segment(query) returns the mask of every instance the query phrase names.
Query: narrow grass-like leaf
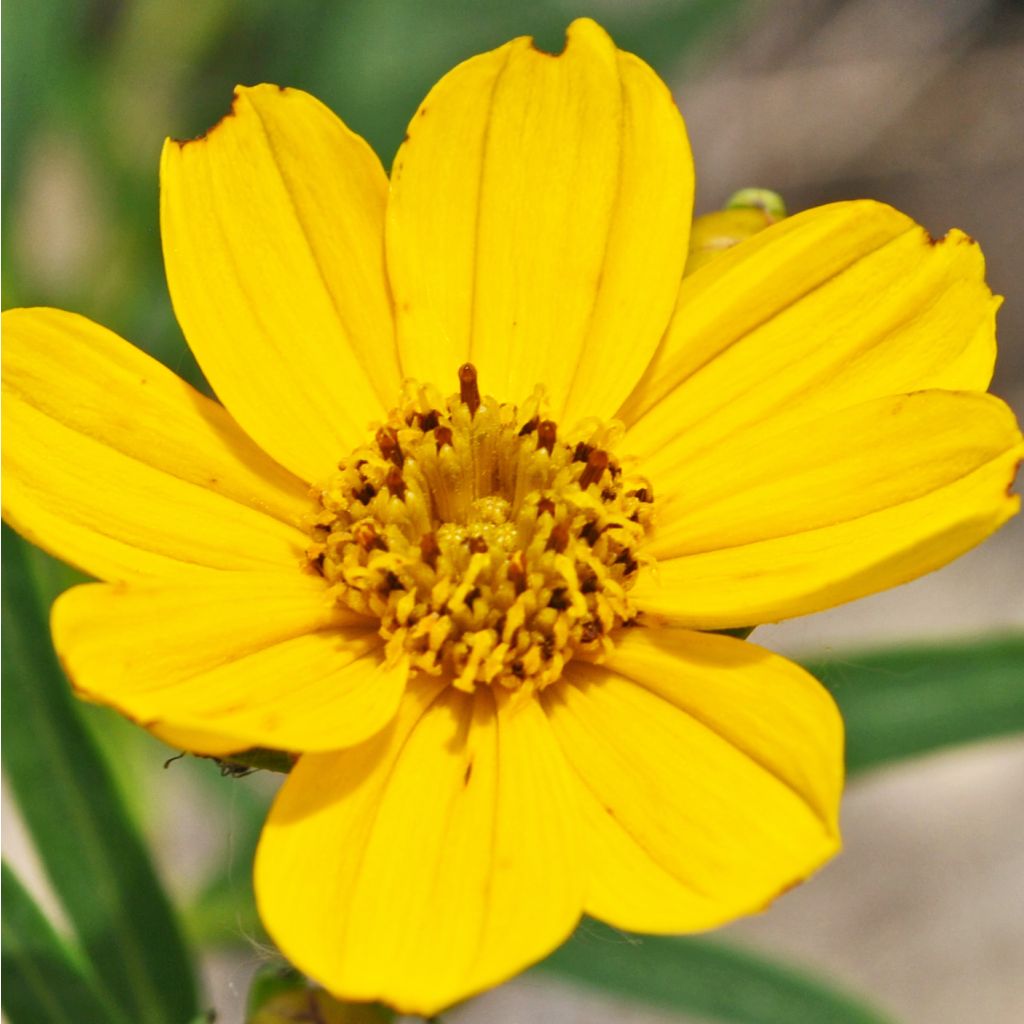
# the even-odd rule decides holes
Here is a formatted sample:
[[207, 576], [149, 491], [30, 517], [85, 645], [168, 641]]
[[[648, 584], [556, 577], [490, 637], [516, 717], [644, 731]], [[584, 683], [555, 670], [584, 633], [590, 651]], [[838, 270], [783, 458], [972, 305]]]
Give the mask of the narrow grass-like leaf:
[[628, 936], [595, 922], [586, 921], [571, 940], [534, 969], [541, 973], [556, 976], [632, 1001], [729, 1024], [887, 1024], [891, 1019], [813, 976], [723, 944], [700, 939]]
[[75, 958], [5, 861], [2, 866], [2, 897], [3, 907], [2, 930], [2, 1004], [6, 1019], [12, 1024], [81, 1024], [84, 1020], [95, 1024], [127, 1024], [127, 1019], [102, 998]]
[[807, 663], [808, 669], [826, 684], [839, 705], [847, 728], [847, 770], [852, 774], [951, 745], [1024, 732], [1024, 634], [968, 643], [910, 647]]
[[3, 764], [23, 817], [47, 873], [102, 988], [130, 1019], [155, 1024], [180, 1024], [197, 1014], [194, 976], [178, 925], [142, 840], [130, 822], [106, 766], [78, 715], [50, 644], [45, 613], [29, 574], [23, 542], [5, 528], [3, 598], [3, 712], [8, 726], [3, 747]]

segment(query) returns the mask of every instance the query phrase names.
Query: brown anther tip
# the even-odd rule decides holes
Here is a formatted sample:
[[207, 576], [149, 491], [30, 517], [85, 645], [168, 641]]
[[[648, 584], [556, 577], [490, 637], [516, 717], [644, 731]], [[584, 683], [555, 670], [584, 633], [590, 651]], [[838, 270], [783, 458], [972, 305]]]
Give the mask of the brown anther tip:
[[614, 563], [623, 565], [626, 576], [633, 575], [640, 566], [633, 556], [629, 549], [625, 549], [615, 558]]
[[546, 497], [539, 500], [537, 507], [538, 515], [545, 514], [554, 516], [556, 509], [556, 505], [552, 499]]
[[590, 485], [598, 482], [608, 465], [609, 457], [607, 452], [600, 450], [593, 450], [588, 455], [586, 464], [579, 479], [579, 487], [585, 491]]
[[423, 561], [432, 569], [436, 569], [437, 561], [440, 552], [440, 548], [435, 534], [431, 532], [423, 535], [420, 540], [420, 550]]
[[391, 494], [400, 499], [404, 499], [406, 488], [401, 470], [396, 466], [392, 466], [388, 472], [384, 482]]
[[379, 538], [374, 527], [371, 523], [365, 522], [357, 525], [353, 532], [354, 538], [359, 545], [367, 550], [371, 549]]
[[553, 448], [557, 438], [557, 424], [551, 420], [545, 420], [540, 422], [537, 428], [537, 446], [538, 450], [544, 448], [550, 455], [553, 451]]
[[547, 548], [558, 553], [564, 552], [568, 546], [570, 529], [567, 523], [562, 522], [555, 525], [552, 530], [547, 543]]
[[523, 553], [521, 551], [517, 551], [510, 556], [508, 560], [508, 577], [512, 582], [517, 594], [521, 593], [526, 589], [527, 577]]
[[399, 444], [397, 433], [394, 428], [385, 426], [379, 429], [376, 434], [376, 441], [383, 457], [401, 468], [404, 463], [404, 457]]
[[567, 588], [563, 587], [553, 589], [549, 602], [549, 607], [559, 610], [566, 610], [570, 605], [570, 601]]
[[478, 385], [477, 371], [474, 365], [467, 362], [459, 368], [458, 373], [461, 400], [468, 408], [472, 417], [480, 406], [480, 395]]
[[419, 426], [423, 433], [428, 433], [434, 430], [438, 426], [440, 421], [439, 412], [436, 410], [430, 410], [429, 412], [420, 416], [419, 422]]
[[448, 426], [439, 426], [434, 430], [434, 434], [437, 450], [439, 451], [446, 445], [451, 446], [453, 441], [453, 432]]
[[538, 428], [539, 418], [535, 416], [525, 423], [518, 432], [518, 436], [522, 437], [528, 435]]
[[574, 462], [582, 462], [586, 463], [593, 449], [592, 447], [584, 442], [579, 442], [574, 450], [573, 459]]
[[471, 537], [468, 542], [468, 546], [471, 553], [486, 553], [489, 549], [487, 542], [481, 537]]

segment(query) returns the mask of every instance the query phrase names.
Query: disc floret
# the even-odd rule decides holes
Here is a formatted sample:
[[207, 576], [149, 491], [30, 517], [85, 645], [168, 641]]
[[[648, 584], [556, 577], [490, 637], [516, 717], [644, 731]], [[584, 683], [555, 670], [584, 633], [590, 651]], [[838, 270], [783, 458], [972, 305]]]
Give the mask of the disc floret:
[[543, 395], [540, 389], [520, 408], [480, 394], [475, 369], [468, 363], [459, 370], [459, 393], [445, 399], [433, 388], [408, 384], [402, 401], [368, 443], [339, 464], [338, 472], [316, 493], [320, 508], [312, 526], [308, 557], [339, 603], [377, 619], [391, 658], [407, 655], [413, 667], [431, 674], [447, 674], [455, 686], [470, 692], [480, 683], [540, 689], [558, 679], [571, 656], [601, 658], [615, 628], [636, 619], [627, 593], [643, 559], [641, 546], [651, 518], [653, 496], [649, 483], [625, 473], [610, 450], [618, 428], [591, 420], [563, 438], [556, 422], [542, 415]]

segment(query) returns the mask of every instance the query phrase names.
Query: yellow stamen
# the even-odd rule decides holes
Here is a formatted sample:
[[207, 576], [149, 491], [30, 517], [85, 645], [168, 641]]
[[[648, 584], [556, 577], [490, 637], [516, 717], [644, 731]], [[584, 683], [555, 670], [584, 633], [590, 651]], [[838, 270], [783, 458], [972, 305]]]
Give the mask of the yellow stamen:
[[482, 684], [539, 689], [555, 681], [572, 656], [602, 657], [613, 629], [636, 618], [627, 594], [643, 558], [640, 550], [651, 519], [652, 489], [645, 480], [628, 478], [608, 448], [615, 432], [610, 427], [590, 420], [575, 437], [563, 437], [556, 422], [541, 417], [537, 395], [520, 408], [480, 395], [475, 367], [468, 363], [458, 370], [460, 392], [444, 401], [431, 389], [409, 385], [404, 401], [375, 433], [373, 441], [353, 453], [318, 493], [321, 509], [311, 524], [310, 562], [326, 579], [336, 600], [361, 613], [377, 615], [392, 658], [406, 653], [419, 670], [449, 678], [455, 687], [469, 691]]

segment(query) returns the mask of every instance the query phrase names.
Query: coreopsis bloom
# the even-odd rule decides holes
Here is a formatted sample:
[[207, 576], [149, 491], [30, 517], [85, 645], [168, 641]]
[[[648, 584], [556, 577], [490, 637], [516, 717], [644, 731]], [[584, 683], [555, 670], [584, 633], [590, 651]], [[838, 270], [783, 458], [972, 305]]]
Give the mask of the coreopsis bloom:
[[231, 113], [202, 139], [166, 144], [162, 167], [162, 234], [171, 298], [183, 331], [220, 402], [210, 401], [104, 328], [60, 310], [14, 310], [5, 316], [6, 515], [25, 536], [103, 581], [70, 589], [53, 609], [54, 642], [79, 694], [113, 706], [180, 748], [217, 756], [261, 746], [299, 755], [270, 813], [255, 864], [259, 910], [271, 934], [295, 965], [338, 995], [428, 1013], [505, 979], [566, 939], [584, 911], [623, 929], [663, 933], [707, 929], [762, 907], [837, 851], [842, 725], [827, 693], [797, 665], [722, 632], [819, 610], [918, 577], [978, 543], [1018, 509], [1009, 489], [1023, 445], [1010, 410], [985, 392], [993, 366], [995, 309], [977, 245], [958, 231], [937, 242], [900, 212], [873, 202], [838, 203], [781, 220], [684, 277], [694, 177], [683, 123], [664, 84], [591, 21], [577, 21], [559, 57], [520, 39], [463, 63], [441, 80], [417, 111], [388, 178], [370, 148], [309, 94], [265, 85], [237, 90]]

